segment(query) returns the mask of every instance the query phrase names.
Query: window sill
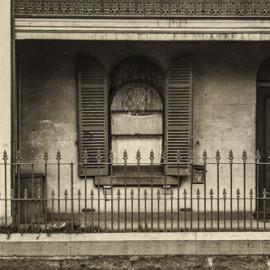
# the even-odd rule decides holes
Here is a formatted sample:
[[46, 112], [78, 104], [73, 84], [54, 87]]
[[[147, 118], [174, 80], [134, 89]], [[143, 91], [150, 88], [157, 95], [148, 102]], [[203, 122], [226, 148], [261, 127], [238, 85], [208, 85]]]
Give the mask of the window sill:
[[[165, 186], [163, 185], [177, 186], [178, 184], [178, 177], [176, 176], [156, 176], [156, 175], [152, 177], [148, 175], [149, 176], [140, 176], [142, 177], [134, 176], [125, 176], [127, 177], [121, 176], [99, 176], [95, 177], [94, 183], [97, 187], [98, 185], [103, 186], [126, 186], [124, 185], [131, 186], [138, 186], [139, 183], [141, 187], [142, 186], [151, 186], [152, 179], [153, 181], [153, 186]], [[180, 175], [180, 179], [182, 178]]]

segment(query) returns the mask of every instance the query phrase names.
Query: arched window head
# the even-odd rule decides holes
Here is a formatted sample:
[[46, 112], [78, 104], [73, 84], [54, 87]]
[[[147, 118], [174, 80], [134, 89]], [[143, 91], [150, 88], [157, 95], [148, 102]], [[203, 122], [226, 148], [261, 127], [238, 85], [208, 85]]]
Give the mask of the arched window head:
[[113, 98], [111, 107], [111, 111], [118, 111], [125, 112], [129, 114], [141, 114], [156, 111], [164, 109], [163, 108], [162, 100], [157, 92], [153, 87], [148, 85], [144, 83], [132, 83], [126, 85], [119, 90]]

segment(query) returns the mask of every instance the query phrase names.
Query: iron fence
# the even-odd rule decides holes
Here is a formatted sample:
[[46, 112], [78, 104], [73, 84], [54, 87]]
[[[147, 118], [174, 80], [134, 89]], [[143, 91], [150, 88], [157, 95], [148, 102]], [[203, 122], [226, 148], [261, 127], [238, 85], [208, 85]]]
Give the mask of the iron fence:
[[[87, 157], [81, 163], [63, 162], [60, 152], [57, 153], [55, 162], [50, 162], [48, 154], [44, 154], [43, 158], [40, 162], [32, 155], [28, 162], [23, 162], [19, 151], [15, 163], [9, 163], [6, 151], [0, 166], [1, 182], [0, 213], [2, 217], [1, 232], [7, 233], [16, 232], [133, 232], [203, 231], [266, 231], [270, 229], [270, 199], [267, 187], [267, 176], [270, 169], [270, 163], [264, 162], [258, 151], [254, 161], [248, 162], [246, 151], [242, 153], [241, 161], [235, 159], [232, 152], [222, 161], [219, 150], [213, 159], [209, 158], [205, 151], [200, 161], [194, 157], [190, 160], [189, 169], [190, 175], [181, 175], [182, 166], [180, 153], [176, 154], [175, 165], [178, 169], [176, 175], [167, 177], [165, 173], [156, 173], [153, 167], [158, 165], [166, 172], [167, 161], [166, 157], [155, 163], [154, 152], [150, 153], [149, 164], [141, 164], [139, 150], [136, 156], [135, 172], [129, 173], [130, 166], [126, 152], [123, 157], [123, 164], [114, 164], [112, 155], [110, 155], [110, 162], [106, 164], [110, 169], [109, 175], [92, 177], [85, 174], [81, 178], [77, 172], [81, 170], [86, 172], [87, 162]], [[101, 154], [97, 152], [97, 161], [98, 167], [103, 166]], [[114, 173], [115, 166], [122, 167], [122, 172]], [[133, 183], [129, 178], [136, 179]]]

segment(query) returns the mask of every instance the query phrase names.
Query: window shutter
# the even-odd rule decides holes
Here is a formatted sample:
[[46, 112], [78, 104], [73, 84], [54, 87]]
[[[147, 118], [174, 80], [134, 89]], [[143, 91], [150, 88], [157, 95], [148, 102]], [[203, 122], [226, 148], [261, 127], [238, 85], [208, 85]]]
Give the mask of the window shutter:
[[192, 143], [192, 100], [193, 78], [193, 71], [192, 56], [184, 56], [173, 61], [168, 71], [166, 85], [166, 138], [167, 160], [166, 175], [177, 175], [178, 171], [177, 158], [177, 152], [180, 151], [181, 159], [180, 174], [189, 174], [189, 159]]
[[[108, 175], [108, 164], [108, 132], [107, 121], [108, 117], [107, 104], [107, 82], [105, 73], [103, 67], [95, 59], [88, 57], [79, 56], [78, 75], [78, 81], [79, 85], [78, 87], [79, 129], [79, 152], [80, 162], [83, 162], [83, 155], [87, 150], [87, 176]], [[81, 165], [80, 174], [82, 177], [86, 170]], [[99, 152], [101, 156], [99, 163], [97, 156]]]

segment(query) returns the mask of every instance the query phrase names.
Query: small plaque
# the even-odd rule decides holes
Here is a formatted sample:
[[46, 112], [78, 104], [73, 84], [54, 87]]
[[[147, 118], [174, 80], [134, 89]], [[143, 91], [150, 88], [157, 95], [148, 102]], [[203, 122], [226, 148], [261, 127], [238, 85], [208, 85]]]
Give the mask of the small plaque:
[[205, 184], [205, 169], [204, 165], [193, 165], [193, 175], [192, 184]]

